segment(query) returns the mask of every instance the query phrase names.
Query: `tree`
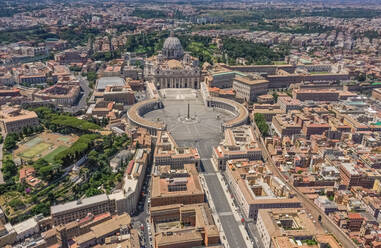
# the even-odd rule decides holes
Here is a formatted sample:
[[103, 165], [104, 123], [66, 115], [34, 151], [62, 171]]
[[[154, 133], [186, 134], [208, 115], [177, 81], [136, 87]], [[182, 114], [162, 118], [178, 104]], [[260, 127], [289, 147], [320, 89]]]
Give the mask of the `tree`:
[[31, 212], [35, 215], [39, 214], [43, 214], [44, 216], [48, 216], [50, 213], [50, 205], [46, 203], [40, 203], [34, 207]]
[[269, 127], [266, 122], [264, 115], [259, 113], [256, 113], [254, 116], [254, 118], [255, 122], [258, 127], [258, 128], [263, 136], [267, 136], [269, 131]]
[[360, 82], [364, 82], [366, 79], [366, 74], [364, 73], [360, 73], [356, 76], [356, 80], [358, 80]]
[[8, 205], [14, 209], [17, 209], [15, 210], [23, 208], [25, 206], [22, 200], [18, 198], [16, 198], [12, 199], [11, 201], [9, 201]]
[[97, 151], [95, 150], [93, 150], [89, 152], [88, 157], [88, 161], [92, 166], [92, 164], [96, 164], [98, 159], [98, 155], [99, 155]]
[[275, 92], [274, 91], [272, 95], [274, 99], [274, 102], [276, 103], [278, 98], [278, 94]]
[[97, 77], [96, 72], [89, 71], [87, 74], [87, 80], [93, 82], [95, 81]]
[[282, 48], [281, 50], [275, 51], [263, 44], [253, 43], [249, 41], [242, 40], [233, 38], [228, 38], [223, 41], [223, 45], [222, 49], [224, 53], [226, 53], [229, 57], [229, 63], [235, 63], [236, 58], [246, 58], [249, 62], [253, 62], [257, 64], [268, 64], [272, 61], [278, 61], [285, 58], [283, 57], [288, 54], [288, 50]]
[[16, 148], [16, 144], [18, 139], [18, 135], [14, 133], [11, 133], [7, 135], [4, 142], [4, 149], [8, 150], [9, 151], [15, 148]]
[[10, 180], [15, 176], [17, 175], [18, 170], [15, 164], [12, 160], [5, 160], [3, 163], [2, 170], [5, 181], [9, 181]]
[[49, 192], [47, 196], [47, 199], [51, 202], [49, 203], [54, 203], [55, 199], [55, 195], [51, 192]]

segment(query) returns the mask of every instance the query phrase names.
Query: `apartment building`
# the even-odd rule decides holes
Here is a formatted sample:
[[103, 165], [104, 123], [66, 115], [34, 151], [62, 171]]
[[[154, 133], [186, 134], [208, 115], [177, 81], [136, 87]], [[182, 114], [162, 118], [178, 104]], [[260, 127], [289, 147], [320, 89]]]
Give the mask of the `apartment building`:
[[213, 219], [209, 206], [205, 203], [196, 204], [186, 205], [178, 204], [154, 207], [151, 208], [151, 218], [154, 235], [154, 243], [156, 248], [184, 248], [201, 247], [218, 246], [220, 243], [220, 235], [217, 227]]
[[308, 137], [308, 138], [312, 135], [318, 134], [320, 135], [329, 130], [330, 130], [330, 127], [328, 123], [316, 123], [313, 121], [308, 121], [307, 123], [303, 123], [302, 133]]
[[286, 208], [296, 208], [301, 206], [301, 203], [298, 199], [294, 198], [292, 194], [284, 183], [278, 178], [270, 175], [267, 170], [262, 161], [250, 161], [245, 159], [228, 160], [226, 171], [227, 180], [239, 205], [240, 205], [246, 218], [252, 219], [256, 223], [259, 209]]
[[365, 170], [361, 169], [354, 164], [352, 163], [344, 163], [344, 162], [339, 165], [341, 184], [347, 186], [345, 187], [350, 188], [354, 186], [361, 186], [365, 188], [373, 188], [374, 184], [376, 178], [380, 176], [380, 174], [373, 170]]
[[194, 164], [199, 171], [200, 161], [200, 156], [198, 152], [197, 148], [189, 147], [179, 147], [169, 132], [165, 131], [159, 131], [157, 134], [157, 140], [154, 152], [154, 165], [160, 166], [163, 165], [170, 165], [172, 169], [183, 169], [185, 164]]
[[236, 98], [243, 99], [248, 102], [251, 102], [256, 100], [257, 96], [262, 95], [267, 93], [268, 83], [268, 81], [263, 79], [252, 79], [248, 77], [245, 77], [237, 76], [233, 79], [233, 83], [232, 87], [236, 93]]
[[379, 88], [375, 89], [373, 89], [372, 94], [372, 98], [376, 100], [381, 101], [381, 89]]
[[2, 131], [6, 133], [17, 133], [22, 132], [24, 128], [29, 127], [34, 127], [39, 125], [39, 122], [37, 114], [35, 112], [22, 109], [19, 107], [11, 107], [3, 106], [0, 110], [0, 123]]
[[152, 177], [151, 200], [151, 207], [175, 204], [188, 204], [203, 203], [205, 200], [205, 195], [199, 179], [199, 176], [196, 168], [194, 164], [185, 164], [183, 169], [173, 169], [169, 166], [164, 166], [156, 167]]
[[219, 146], [213, 148], [213, 161], [221, 171], [226, 169], [226, 162], [231, 159], [242, 159], [246, 158], [250, 160], [261, 160], [262, 156], [262, 152], [256, 140], [254, 133], [253, 126], [244, 125], [233, 128], [225, 129], [224, 134], [224, 139]]
[[133, 105], [135, 102], [135, 98], [134, 91], [132, 91], [130, 87], [126, 86], [106, 86], [106, 87], [103, 93], [103, 99], [106, 101], [113, 101], [117, 103], [122, 103], [125, 105]]
[[69, 106], [74, 105], [78, 99], [80, 92], [80, 86], [78, 82], [73, 82], [71, 83], [58, 83], [54, 85], [39, 91], [33, 94], [33, 96], [35, 100], [46, 101], [51, 101], [58, 105], [62, 105]]
[[301, 110], [302, 106], [301, 102], [297, 99], [294, 99], [290, 97], [278, 97], [277, 103], [279, 104], [281, 110], [287, 113], [294, 110]]
[[82, 219], [90, 213], [97, 215], [108, 212], [113, 213], [115, 212], [115, 205], [109, 198], [106, 194], [102, 194], [91, 197], [77, 200], [78, 201], [73, 201], [62, 204], [51, 206], [51, 215], [54, 225], [65, 224], [78, 219]]
[[255, 114], [262, 114], [264, 117], [266, 121], [271, 122], [273, 117], [278, 114], [282, 114], [286, 113], [282, 110], [281, 110], [279, 105], [277, 104], [254, 104], [253, 107], [253, 116], [255, 116]]
[[109, 195], [108, 196], [110, 200], [115, 202], [115, 210], [117, 214], [127, 213], [131, 214], [135, 213], [141, 192], [143, 183], [146, 173], [146, 169], [149, 161], [150, 155], [150, 149], [137, 149], [133, 158], [129, 162], [127, 166], [125, 171], [122, 189], [115, 192]]
[[295, 116], [292, 114], [280, 114], [282, 115], [277, 115], [273, 117], [272, 121], [272, 125], [277, 134], [281, 137], [288, 136], [292, 136], [298, 134], [300, 134], [302, 129], [302, 124], [300, 121], [296, 120]]
[[300, 89], [299, 89], [294, 89], [292, 95], [293, 93], [293, 98], [302, 101], [337, 101], [339, 100], [340, 92], [336, 90], [325, 90], [321, 89], [321, 90]]
[[130, 238], [134, 238], [134, 247], [136, 248], [140, 247], [139, 239], [137, 235], [134, 231], [132, 233], [131, 226], [131, 217], [127, 214], [123, 214], [115, 216], [111, 219], [97, 225], [90, 227], [90, 231], [84, 234], [74, 237], [73, 240], [76, 244], [78, 248], [84, 248], [93, 247], [97, 245], [103, 247], [107, 247], [105, 243], [108, 243], [110, 237], [114, 237], [118, 239], [120, 238], [123, 239], [123, 235], [127, 235], [130, 234]]
[[85, 53], [80, 51], [72, 50], [67, 50], [54, 55], [55, 61], [61, 64], [81, 63], [86, 63], [88, 58], [88, 55]]
[[[307, 240], [314, 240], [317, 236], [321, 237], [324, 233], [321, 227], [315, 221], [311, 220], [303, 208], [295, 208], [279, 209], [273, 208], [275, 209], [259, 209], [258, 220], [256, 224], [260, 238], [265, 248], [278, 247], [308, 247], [302, 244], [306, 244]], [[339, 247], [337, 246], [327, 246], [329, 247]], [[318, 246], [321, 247], [327, 247], [325, 246]]]

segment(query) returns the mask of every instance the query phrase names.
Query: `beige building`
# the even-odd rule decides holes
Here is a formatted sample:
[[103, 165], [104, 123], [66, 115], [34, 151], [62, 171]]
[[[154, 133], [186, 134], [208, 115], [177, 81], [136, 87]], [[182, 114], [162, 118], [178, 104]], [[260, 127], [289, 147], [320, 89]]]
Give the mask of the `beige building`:
[[75, 220], [83, 218], [90, 213], [97, 215], [108, 212], [114, 213], [115, 209], [115, 202], [110, 201], [109, 197], [105, 194], [95, 196], [79, 200], [57, 205], [51, 207], [51, 214], [54, 226], [55, 225], [65, 224]]
[[263, 79], [251, 79], [250, 77], [246, 77], [236, 76], [233, 81], [233, 88], [236, 93], [236, 97], [242, 99], [243, 99], [248, 102], [256, 100], [257, 96], [262, 95], [267, 93], [268, 83], [268, 81]]
[[173, 36], [172, 32], [170, 36], [165, 41], [161, 53], [146, 60], [144, 70], [144, 75], [147, 80], [153, 82], [159, 89], [168, 88], [191, 88], [196, 89], [200, 88], [201, 71], [198, 65], [199, 63], [198, 59], [191, 57], [189, 53], [184, 53], [182, 46], [179, 39]]
[[135, 103], [135, 97], [134, 92], [130, 87], [126, 86], [108, 86], [104, 89], [106, 90], [103, 93], [103, 99], [106, 101], [113, 101], [117, 103], [121, 103], [127, 105], [131, 105]]
[[[123, 214], [121, 215], [115, 216], [111, 219], [104, 222], [100, 224], [90, 227], [90, 231], [84, 234], [78, 236], [73, 239], [76, 244], [78, 248], [86, 248], [104, 244], [108, 237], [116, 236], [118, 234], [122, 235], [126, 235], [130, 234], [131, 228], [131, 217], [127, 214]], [[134, 246], [137, 247], [139, 246]]]
[[269, 174], [262, 161], [250, 161], [246, 159], [236, 159], [234, 160], [229, 160], [226, 169], [226, 178], [238, 203], [241, 207], [246, 218], [253, 219], [256, 223], [258, 215], [258, 211], [261, 209], [286, 208], [296, 208], [301, 206], [301, 202], [297, 198], [293, 198], [292, 194], [284, 183], [280, 179]]
[[377, 89], [373, 89], [372, 94], [372, 98], [376, 100], [381, 101], [381, 89], [379, 88]]
[[[258, 220], [256, 224], [260, 237], [265, 248], [278, 247], [286, 248], [297, 247], [309, 247], [306, 240], [315, 240], [316, 235], [322, 235], [324, 232], [320, 226], [315, 221], [311, 220], [303, 208], [295, 208], [279, 209], [274, 208], [270, 209], [259, 209]], [[323, 247], [315, 245], [314, 247]]]
[[4, 133], [17, 133], [22, 132], [24, 128], [29, 127], [34, 127], [39, 125], [39, 122], [37, 114], [35, 112], [22, 109], [19, 107], [2, 107], [0, 111], [0, 118], [1, 128]]
[[78, 82], [74, 82], [70, 83], [58, 83], [52, 86], [34, 93], [33, 96], [35, 100], [50, 101], [54, 102], [55, 104], [60, 105], [70, 106], [75, 104], [79, 96], [80, 92], [80, 86]]
[[279, 104], [281, 110], [282, 110], [286, 113], [293, 110], [301, 110], [302, 106], [301, 102], [297, 99], [294, 99], [290, 97], [278, 97], [277, 103]]
[[115, 209], [117, 214], [126, 213], [132, 214], [135, 213], [141, 192], [144, 179], [145, 178], [147, 165], [150, 157], [150, 149], [137, 149], [134, 157], [131, 159], [127, 165], [124, 176], [122, 189], [117, 191], [112, 194], [108, 195], [108, 196], [111, 201], [115, 201]]
[[275, 104], [254, 104], [253, 107], [253, 116], [255, 116], [255, 114], [262, 114], [264, 117], [266, 121], [271, 122], [273, 117], [278, 114], [281, 114], [286, 113], [282, 110], [281, 110], [279, 105]]
[[189, 204], [202, 203], [205, 201], [205, 197], [203, 189], [200, 182], [198, 173], [196, 168], [194, 164], [185, 164], [183, 169], [173, 169], [169, 166], [164, 166], [156, 167], [152, 178], [151, 199], [151, 207], [175, 204]]
[[17, 234], [13, 227], [10, 223], [4, 224], [0, 223], [0, 247], [5, 247], [6, 245], [10, 245], [14, 243], [16, 241], [17, 235]]
[[184, 248], [217, 246], [220, 242], [219, 230], [214, 222], [209, 206], [205, 203], [199, 204], [183, 205], [179, 204], [156, 207], [151, 207], [151, 218], [154, 235], [154, 248]]
[[171, 136], [169, 132], [163, 131], [159, 131], [157, 135], [157, 140], [154, 152], [154, 165], [160, 166], [163, 165], [169, 165], [173, 169], [183, 169], [185, 164], [194, 164], [199, 171], [200, 163], [200, 156], [197, 148], [189, 147], [179, 147], [172, 136]]
[[336, 90], [332, 90], [328, 89], [329, 90], [322, 89], [318, 90], [302, 89], [294, 89], [292, 93], [293, 94], [293, 98], [302, 101], [338, 101], [339, 99], [340, 92]]
[[225, 170], [227, 161], [233, 159], [241, 159], [245, 158], [251, 160], [261, 160], [262, 156], [262, 152], [255, 138], [254, 131], [252, 126], [245, 125], [237, 127], [233, 128], [224, 130], [225, 139], [218, 146], [213, 149], [213, 162], [217, 165], [220, 170]]
[[277, 134], [281, 137], [286, 136], [290, 136], [290, 137], [297, 134], [300, 134], [302, 129], [302, 123], [296, 119], [294, 115], [290, 114], [280, 114], [282, 115], [277, 115], [273, 117], [272, 121], [272, 125]]

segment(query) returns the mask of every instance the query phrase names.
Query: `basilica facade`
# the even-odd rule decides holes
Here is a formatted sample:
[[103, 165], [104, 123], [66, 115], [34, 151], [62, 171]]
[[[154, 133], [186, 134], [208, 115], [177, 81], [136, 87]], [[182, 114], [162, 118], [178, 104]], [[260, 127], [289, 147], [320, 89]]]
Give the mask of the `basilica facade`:
[[148, 58], [145, 63], [144, 72], [145, 79], [154, 83], [158, 89], [169, 88], [191, 88], [198, 89], [200, 86], [201, 72], [198, 59], [191, 56], [188, 52], [184, 52], [183, 48], [179, 39], [172, 34], [164, 42], [162, 50], [158, 55]]

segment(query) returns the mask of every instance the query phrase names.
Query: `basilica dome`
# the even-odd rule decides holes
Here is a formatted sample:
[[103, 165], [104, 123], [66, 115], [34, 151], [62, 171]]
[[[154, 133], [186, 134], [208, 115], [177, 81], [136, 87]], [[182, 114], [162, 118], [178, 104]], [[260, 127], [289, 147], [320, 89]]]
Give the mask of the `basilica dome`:
[[171, 34], [165, 41], [163, 45], [162, 54], [168, 59], [180, 59], [183, 57], [184, 53], [180, 40], [176, 37], [175, 38], [172, 31]]

